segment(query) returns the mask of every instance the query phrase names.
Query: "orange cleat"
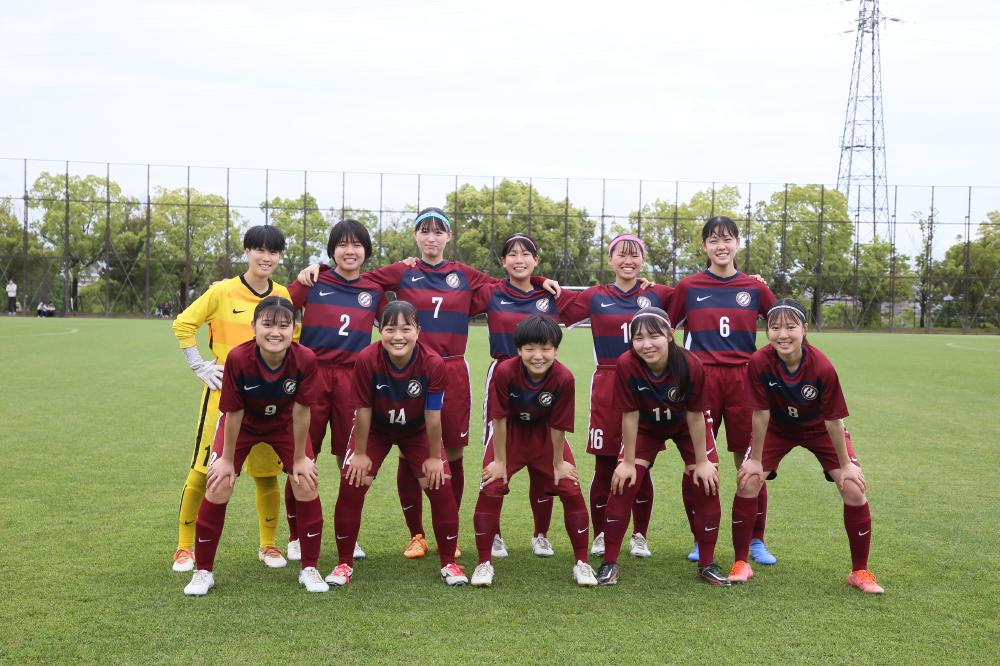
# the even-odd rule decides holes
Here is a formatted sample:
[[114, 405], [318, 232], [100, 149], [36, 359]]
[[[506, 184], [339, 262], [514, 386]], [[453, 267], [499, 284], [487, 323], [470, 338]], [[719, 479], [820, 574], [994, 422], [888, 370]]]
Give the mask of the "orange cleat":
[[874, 574], [869, 570], [865, 569], [851, 572], [847, 579], [849, 585], [869, 594], [884, 594], [884, 588], [879, 585]]
[[754, 575], [753, 571], [749, 564], [746, 561], [740, 560], [735, 562], [728, 576], [729, 581], [733, 583], [739, 583], [748, 582]]
[[429, 547], [423, 535], [424, 534], [415, 534], [412, 538], [410, 542], [403, 553], [406, 558], [411, 559], [423, 558], [427, 554]]
[[194, 554], [192, 550], [185, 548], [179, 548], [174, 552], [172, 569], [176, 572], [185, 572], [192, 571], [195, 563]]

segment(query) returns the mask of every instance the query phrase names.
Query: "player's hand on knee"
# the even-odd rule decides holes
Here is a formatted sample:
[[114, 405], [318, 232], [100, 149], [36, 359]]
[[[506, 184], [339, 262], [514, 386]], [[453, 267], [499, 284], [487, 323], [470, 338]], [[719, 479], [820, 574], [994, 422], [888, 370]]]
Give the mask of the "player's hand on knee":
[[717, 467], [711, 462], [706, 461], [701, 463], [696, 464], [692, 472], [692, 480], [695, 486], [703, 488], [706, 495], [717, 495], [718, 491], [719, 479]]
[[297, 281], [303, 285], [309, 287], [313, 286], [317, 280], [320, 269], [320, 264], [312, 264], [301, 270], [297, 277]]
[[845, 466], [840, 468], [840, 473], [836, 481], [838, 488], [842, 493], [851, 491], [846, 485], [848, 482], [855, 484], [862, 494], [866, 493], [867, 485], [861, 468], [851, 462]]
[[505, 461], [498, 461], [494, 460], [487, 464], [482, 473], [482, 485], [484, 486], [495, 481], [503, 479], [503, 483], [507, 483], [506, 466]]
[[622, 461], [617, 466], [614, 471], [611, 482], [611, 489], [614, 494], [623, 494], [628, 487], [636, 482], [637, 473], [635, 464]]
[[347, 470], [346, 477], [349, 485], [360, 487], [364, 484], [364, 480], [369, 475], [372, 465], [370, 457], [365, 454], [356, 453], [352, 456]]
[[294, 461], [292, 473], [293, 482], [301, 488], [304, 488], [311, 492], [315, 492], [318, 482], [318, 471], [314, 462], [306, 457]]
[[422, 465], [422, 470], [426, 479], [427, 487], [432, 490], [438, 490], [444, 482], [444, 464], [442, 460], [437, 458], [427, 458]]
[[744, 490], [752, 486], [757, 487], [765, 481], [765, 475], [761, 463], [750, 458], [741, 464], [737, 473], [737, 482], [739, 489]]
[[206, 478], [206, 489], [211, 492], [215, 492], [226, 488], [231, 489], [235, 481], [235, 471], [233, 463], [219, 456], [209, 467]]
[[578, 485], [579, 477], [578, 471], [574, 465], [567, 461], [563, 461], [558, 465], [554, 467], [554, 480], [556, 485], [563, 479], [569, 479]]

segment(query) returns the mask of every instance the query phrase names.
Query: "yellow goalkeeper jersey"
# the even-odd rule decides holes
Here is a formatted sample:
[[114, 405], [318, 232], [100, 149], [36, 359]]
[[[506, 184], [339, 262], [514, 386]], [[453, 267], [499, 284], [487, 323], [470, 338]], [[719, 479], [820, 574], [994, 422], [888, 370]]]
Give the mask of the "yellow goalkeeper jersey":
[[[216, 283], [178, 315], [171, 325], [182, 349], [196, 346], [196, 332], [206, 322], [209, 328], [209, 344], [218, 364], [224, 364], [230, 349], [254, 337], [251, 326], [254, 310], [259, 302], [270, 295], [278, 296], [291, 300], [286, 287], [269, 280], [267, 291], [260, 293], [253, 291], [242, 274]], [[298, 339], [298, 325], [294, 337]]]

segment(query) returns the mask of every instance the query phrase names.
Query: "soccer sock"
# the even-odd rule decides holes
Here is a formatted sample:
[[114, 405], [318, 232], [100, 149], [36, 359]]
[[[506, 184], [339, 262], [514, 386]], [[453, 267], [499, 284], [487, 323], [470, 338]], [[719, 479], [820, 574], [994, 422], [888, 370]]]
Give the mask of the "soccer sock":
[[548, 534], [550, 528], [553, 509], [553, 497], [545, 493], [546, 488], [545, 480], [529, 466], [529, 499], [534, 521], [534, 536], [541, 534]]
[[766, 483], [762, 483], [758, 499], [756, 517], [753, 533], [753, 538], [763, 541], [766, 524], [768, 496]]
[[463, 458], [448, 462], [451, 472], [451, 477], [450, 482], [452, 489], [453, 496], [455, 501], [456, 509], [460, 509], [464, 492], [465, 479], [464, 474], [464, 467]]
[[871, 539], [871, 518], [869, 505], [866, 501], [865, 505], [857, 506], [844, 505], [844, 522], [849, 541], [852, 561], [852, 571], [868, 569], [868, 561]]
[[[315, 499], [308, 501], [297, 501], [298, 520], [302, 527], [302, 533], [300, 538], [301, 554], [301, 564], [303, 568], [316, 566], [319, 558], [324, 519], [320, 499], [317, 495]], [[353, 557], [353, 542], [351, 548]]]
[[336, 543], [338, 552], [338, 563], [351, 565], [353, 561], [353, 553], [360, 526], [362, 511], [368, 486], [364, 485], [359, 487], [348, 484], [342, 477], [334, 513]]
[[195, 558], [197, 569], [212, 571], [214, 567], [214, 560], [220, 537], [223, 530], [228, 502], [216, 504], [206, 499], [201, 504], [197, 518]]
[[418, 534], [426, 534], [422, 521], [422, 493], [419, 482], [412, 472], [408, 464], [404, 459], [400, 458], [397, 473], [397, 487], [401, 506], [405, 521], [412, 537]]
[[624, 536], [629, 523], [630, 513], [639, 489], [648, 470], [644, 466], [636, 465], [636, 481], [627, 487], [622, 495], [609, 494], [605, 522], [605, 549], [604, 562], [616, 564]]
[[682, 493], [682, 500], [690, 531], [697, 541], [697, 533], [694, 520], [697, 501], [698, 488], [694, 486], [692, 479], [689, 474], [683, 474], [681, 487]]
[[492, 546], [494, 535], [498, 533], [502, 503], [502, 498], [480, 493], [475, 509], [474, 518], [473, 516], [476, 546], [479, 558], [479, 563], [490, 561], [492, 556]]
[[564, 522], [574, 554], [575, 560], [588, 562], [588, 544], [589, 540], [588, 527], [588, 516], [587, 509], [581, 493], [574, 495], [561, 497], [564, 513]]
[[590, 512], [595, 536], [605, 531], [606, 512], [609, 501], [610, 485], [613, 472], [617, 464], [617, 459], [612, 456], [595, 456], [595, 472], [590, 486], [589, 497]]
[[718, 537], [718, 533], [721, 514], [721, 507], [719, 495], [705, 495], [704, 490], [697, 489], [694, 519], [694, 523], [699, 551], [699, 566], [705, 566], [714, 562], [714, 553]]
[[185, 481], [179, 508], [178, 519], [178, 548], [193, 550], [195, 539], [195, 530], [200, 506], [204, 497], [206, 488], [206, 475], [193, 469], [189, 471]]
[[289, 531], [289, 540], [290, 542], [298, 539], [296, 499], [293, 494], [291, 476], [286, 476], [286, 481], [284, 491], [286, 510], [286, 515]]
[[644, 478], [643, 483], [639, 488], [633, 508], [633, 532], [642, 534], [647, 537], [652, 510], [654, 494], [654, 490], [651, 475], [647, 473]]
[[428, 488], [424, 491], [430, 501], [433, 527], [438, 548], [441, 564], [444, 565], [455, 561], [455, 548], [457, 544], [457, 540], [459, 519], [452, 489], [450, 487], [450, 480], [446, 480], [442, 486], [435, 490]]
[[735, 561], [748, 561], [749, 556], [748, 552], [756, 516], [757, 497], [747, 498], [736, 495], [733, 502], [732, 511], [732, 536]]
[[275, 546], [276, 542], [277, 521], [280, 511], [280, 496], [277, 477], [254, 477], [256, 488], [256, 504], [259, 528], [260, 547]]

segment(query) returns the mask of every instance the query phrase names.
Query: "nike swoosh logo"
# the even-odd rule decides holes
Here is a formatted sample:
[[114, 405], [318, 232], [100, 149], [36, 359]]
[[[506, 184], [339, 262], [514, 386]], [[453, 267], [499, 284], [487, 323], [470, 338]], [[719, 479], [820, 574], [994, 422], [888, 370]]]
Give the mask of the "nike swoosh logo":
[[380, 389], [388, 387], [389, 385], [376, 384], [376, 390], [380, 390]]
[[244, 385], [244, 390], [249, 391], [260, 387], [261, 385], [248, 386]]
[[551, 498], [544, 498], [540, 499], [537, 499], [536, 502], [537, 503], [541, 504], [546, 502], [551, 501]]
[[620, 522], [620, 520], [618, 519], [612, 519], [608, 518], [607, 520], [606, 518], [606, 522]]
[[706, 455], [710, 455], [715, 449], [717, 447], [713, 447], [713, 448], [708, 450], [706, 453]]
[[586, 528], [576, 530], [579, 533], [583, 533], [587, 532], [588, 528], [584, 527]]
[[320, 533], [308, 533], [308, 531], [306, 537], [308, 538], [312, 538], [316, 537], [320, 535]]
[[773, 387], [779, 385], [779, 383], [777, 382], [769, 382], [769, 387]]
[[508, 304], [514, 304], [514, 302], [510, 301], [506, 301], [502, 299], [501, 298], [500, 303], [505, 305]]
[[871, 530], [869, 530], [862, 533], [863, 532], [858, 532], [858, 536], [861, 537], [862, 537], [870, 533]]
[[607, 504], [602, 504], [604, 505], [598, 504], [594, 507], [598, 509], [603, 508], [607, 506]]
[[410, 505], [402, 508], [403, 511], [406, 511], [413, 508], [414, 505]]
[[638, 391], [650, 390], [649, 387], [645, 387], [645, 386], [644, 387], [640, 387], [639, 386]]
[[638, 504], [648, 503], [649, 501], [648, 499], [644, 500], [637, 499], [636, 498], [635, 503]]
[[425, 276], [420, 276], [422, 277], [413, 277], [411, 278], [411, 282], [415, 282], [424, 279]]
[[191, 520], [189, 521], [185, 521], [184, 524], [186, 526], [194, 523], [195, 521], [196, 520]]
[[744, 522], [741, 520], [739, 521], [732, 521], [732, 524], [741, 524]]
[[454, 536], [447, 536], [446, 539], [449, 540], [455, 540], [457, 537], [457, 535], [452, 535]]
[[468, 435], [468, 431], [466, 431], [462, 433], [461, 432], [460, 437], [466, 437]]
[[510, 393], [509, 396], [515, 398], [520, 397], [520, 394], [514, 393]]
[[858, 459], [853, 457], [851, 457], [850, 460], [850, 462], [854, 463], [858, 462]]
[[333, 291], [325, 292], [320, 290], [319, 293], [318, 291], [319, 296], [323, 296], [330, 295], [335, 293], [335, 291]]
[[487, 534], [485, 533], [475, 532], [475, 535], [478, 536], [484, 536]]
[[265, 518], [265, 522], [271, 522], [277, 519], [275, 518], [277, 517], [267, 517], [269, 518]]
[[347, 535], [342, 535], [344, 536], [339, 535], [335, 535], [337, 540], [341, 540], [347, 538]]
[[287, 518], [290, 519], [295, 519], [297, 515], [293, 514], [286, 514]]
[[234, 308], [232, 311], [233, 314], [241, 314], [247, 311], [245, 310], [238, 310]]
[[714, 527], [710, 528], [705, 526], [704, 531], [708, 532], [710, 531], [714, 531], [718, 529], [718, 527]]
[[600, 306], [603, 308], [610, 307], [614, 304], [612, 303], [601, 303]]
[[214, 539], [203, 539], [199, 538], [198, 541], [198, 543], [206, 543], [211, 541]]
[[701, 302], [708, 299], [709, 298], [711, 298], [711, 295], [707, 296], [701, 297], [696, 297], [696, 301], [699, 302]]

